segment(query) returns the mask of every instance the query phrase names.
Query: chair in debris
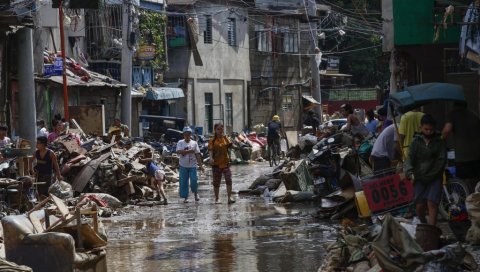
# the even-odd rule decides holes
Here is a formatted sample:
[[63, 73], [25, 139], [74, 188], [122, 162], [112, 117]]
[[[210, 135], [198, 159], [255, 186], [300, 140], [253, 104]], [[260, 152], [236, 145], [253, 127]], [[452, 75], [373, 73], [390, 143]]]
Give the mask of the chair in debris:
[[[90, 271], [94, 272], [106, 271], [106, 258], [105, 241], [92, 234], [90, 226], [82, 221], [82, 214], [94, 215], [94, 230], [98, 235], [98, 220], [96, 216], [96, 210], [83, 210], [77, 207], [72, 211], [59, 199], [51, 195], [26, 214], [6, 216], [1, 220], [3, 228], [6, 260], [31, 267], [35, 271]], [[38, 210], [49, 201], [53, 201], [55, 205], [53, 209]], [[83, 246], [88, 247], [93, 245], [93, 249], [87, 249]]]

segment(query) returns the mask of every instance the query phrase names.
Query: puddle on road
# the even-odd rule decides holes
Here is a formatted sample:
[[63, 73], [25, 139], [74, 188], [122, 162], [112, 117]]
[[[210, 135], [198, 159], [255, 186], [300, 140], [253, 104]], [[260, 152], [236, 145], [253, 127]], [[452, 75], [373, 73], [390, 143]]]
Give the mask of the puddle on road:
[[[109, 271], [317, 271], [321, 264], [325, 253], [325, 242], [335, 238], [336, 229], [313, 219], [311, 215], [317, 210], [314, 205], [291, 205], [265, 204], [262, 198], [252, 197], [240, 197], [234, 205], [223, 204], [217, 205], [212, 204], [212, 189], [206, 185], [200, 187], [202, 199], [199, 203], [173, 203], [166, 206], [136, 208], [127, 215], [104, 220], [109, 238], [107, 257]], [[236, 176], [246, 179], [242, 181], [234, 180], [234, 187], [248, 187], [252, 179], [245, 176], [254, 173], [253, 177], [258, 176], [258, 167], [243, 166], [232, 169], [246, 175]], [[170, 192], [172, 200], [176, 193]]]

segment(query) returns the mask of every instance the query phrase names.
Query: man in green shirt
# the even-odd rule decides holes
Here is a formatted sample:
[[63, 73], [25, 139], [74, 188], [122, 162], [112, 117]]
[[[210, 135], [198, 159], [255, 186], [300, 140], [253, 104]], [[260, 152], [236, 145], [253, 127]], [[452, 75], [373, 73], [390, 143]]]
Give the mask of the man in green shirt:
[[416, 211], [417, 215], [422, 223], [427, 223], [425, 219], [425, 212], [428, 207], [428, 224], [435, 225], [436, 223], [438, 208], [441, 199], [442, 189], [442, 180], [446, 162], [446, 149], [445, 144], [440, 135], [436, 133], [435, 128], [436, 123], [431, 115], [425, 114], [421, 119], [420, 125], [421, 129], [421, 135], [417, 135], [413, 140], [409, 147], [409, 151], [405, 166], [405, 171], [406, 177], [410, 179], [414, 184], [414, 194]]

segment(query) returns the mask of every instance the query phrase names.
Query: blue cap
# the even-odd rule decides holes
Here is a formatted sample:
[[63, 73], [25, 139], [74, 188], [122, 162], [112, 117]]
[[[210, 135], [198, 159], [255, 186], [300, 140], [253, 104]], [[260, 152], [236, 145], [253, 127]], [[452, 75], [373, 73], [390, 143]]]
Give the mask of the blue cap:
[[183, 133], [187, 133], [188, 131], [188, 133], [192, 133], [192, 129], [189, 127], [187, 126], [183, 128]]

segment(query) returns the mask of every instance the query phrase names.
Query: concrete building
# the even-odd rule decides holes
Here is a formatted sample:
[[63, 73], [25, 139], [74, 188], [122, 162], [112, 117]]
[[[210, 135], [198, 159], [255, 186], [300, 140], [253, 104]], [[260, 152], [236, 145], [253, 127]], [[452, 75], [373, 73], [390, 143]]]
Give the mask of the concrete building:
[[317, 21], [322, 12], [329, 10], [329, 6], [317, 5], [316, 12], [317, 16], [311, 16], [307, 21], [305, 2], [297, 0], [283, 0], [279, 1], [257, 0], [249, 15], [251, 21], [249, 29], [250, 41], [250, 64], [252, 76], [249, 91], [249, 106], [251, 114], [249, 122], [250, 127], [259, 124], [266, 124], [274, 114], [280, 115], [284, 127], [288, 130], [294, 130], [301, 127], [305, 101], [304, 96], [311, 98], [312, 94], [312, 81], [310, 61], [310, 49], [313, 43], [311, 30], [309, 26], [309, 21]]
[[186, 98], [183, 110], [188, 124], [198, 127], [202, 127], [204, 134], [212, 133], [214, 123], [223, 122], [228, 132], [244, 130], [248, 123], [249, 114], [247, 110], [247, 87], [251, 77], [250, 73], [248, 16], [246, 8], [232, 3], [227, 6], [215, 1], [193, 1], [173, 0], [168, 2], [169, 19], [167, 31], [169, 70], [165, 73], [165, 82], [181, 82]]

